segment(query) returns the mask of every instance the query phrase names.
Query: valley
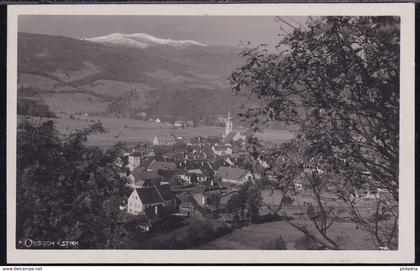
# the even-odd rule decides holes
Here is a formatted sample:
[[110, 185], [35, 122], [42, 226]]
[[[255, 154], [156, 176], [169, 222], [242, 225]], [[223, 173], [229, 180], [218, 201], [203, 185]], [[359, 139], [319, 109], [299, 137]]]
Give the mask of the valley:
[[[191, 41], [176, 41], [159, 39], [148, 35], [119, 35], [94, 39], [78, 39], [37, 34], [19, 33], [18, 97], [21, 97], [22, 88], [30, 88], [54, 114], [88, 114], [96, 117], [127, 118], [141, 119], [145, 120], [159, 118], [172, 122], [177, 120], [190, 121], [206, 125], [217, 125], [214, 120], [220, 112], [237, 111], [241, 105], [256, 105], [256, 99], [245, 97], [233, 96], [228, 80], [231, 72], [241, 63], [240, 48], [225, 46], [217, 46], [205, 45]], [[132, 45], [133, 36], [147, 46]]]
[[[100, 121], [108, 132], [104, 134], [92, 134], [88, 139], [88, 143], [93, 146], [97, 146], [107, 148], [119, 142], [123, 142], [129, 145], [134, 145], [140, 142], [145, 142], [150, 143], [152, 139], [155, 135], [169, 135], [173, 134], [181, 136], [187, 139], [198, 136], [217, 136], [224, 133], [225, 127], [201, 125], [197, 127], [173, 128], [173, 125], [166, 123], [158, 123], [147, 121], [131, 119], [122, 119], [98, 117], [92, 117], [78, 116], [77, 119], [70, 119], [68, 115], [58, 114], [58, 118], [52, 118], [56, 125], [57, 129], [65, 133], [73, 132], [76, 129], [82, 129], [98, 121]], [[258, 137], [269, 142], [276, 143], [282, 143], [293, 137], [292, 133], [286, 130], [273, 130], [269, 129], [258, 135]], [[25, 119], [35, 123], [40, 123], [48, 118], [43, 118], [31, 116], [18, 116], [18, 121]], [[239, 131], [245, 131], [242, 129], [235, 129]]]

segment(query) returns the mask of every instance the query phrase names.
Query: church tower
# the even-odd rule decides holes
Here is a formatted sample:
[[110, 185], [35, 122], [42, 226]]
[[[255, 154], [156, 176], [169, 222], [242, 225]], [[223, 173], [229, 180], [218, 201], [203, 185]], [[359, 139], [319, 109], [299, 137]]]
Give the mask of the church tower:
[[225, 135], [228, 135], [231, 131], [232, 133], [233, 128], [233, 124], [231, 120], [231, 115], [229, 110], [228, 115], [225, 127], [226, 127]]

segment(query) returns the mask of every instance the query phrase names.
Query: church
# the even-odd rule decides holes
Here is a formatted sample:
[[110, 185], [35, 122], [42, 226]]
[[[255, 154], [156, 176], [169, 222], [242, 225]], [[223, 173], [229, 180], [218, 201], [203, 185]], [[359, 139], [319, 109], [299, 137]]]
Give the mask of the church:
[[233, 124], [231, 116], [231, 112], [229, 110], [227, 120], [225, 126], [225, 133], [223, 136], [223, 142], [233, 144], [231, 143], [246, 139], [246, 136], [242, 134], [239, 132], [234, 132], [233, 129]]

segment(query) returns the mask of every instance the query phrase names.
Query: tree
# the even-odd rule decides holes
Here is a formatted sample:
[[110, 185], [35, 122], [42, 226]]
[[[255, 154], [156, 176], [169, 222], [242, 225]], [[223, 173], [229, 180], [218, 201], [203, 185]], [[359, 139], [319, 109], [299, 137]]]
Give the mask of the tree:
[[230, 198], [227, 204], [227, 208], [229, 212], [239, 216], [243, 222], [247, 217], [251, 222], [255, 222], [259, 215], [259, 210], [261, 206], [262, 200], [261, 195], [258, 188], [253, 184], [247, 182], [241, 186], [238, 192]]
[[[293, 31], [282, 39], [276, 48], [276, 52], [269, 52], [267, 47], [245, 48], [242, 54], [246, 63], [232, 73], [231, 82], [235, 92], [250, 93], [255, 95], [264, 102], [264, 106], [250, 109], [241, 115], [249, 121], [250, 127], [253, 131], [260, 131], [263, 125], [274, 121], [286, 124], [295, 132], [296, 137], [289, 143], [299, 150], [294, 164], [309, 178], [319, 211], [327, 219], [327, 211], [322, 200], [317, 199], [328, 184], [336, 185], [341, 192], [340, 198], [347, 204], [348, 210], [360, 227], [371, 234], [376, 245], [396, 249], [398, 236], [399, 162], [399, 86], [400, 30], [398, 17], [332, 17], [310, 18], [304, 27], [292, 25]], [[360, 212], [352, 196], [356, 187], [361, 182], [386, 191], [389, 196], [376, 199], [377, 211], [382, 205], [388, 210], [390, 219], [384, 222], [376, 220], [370, 221]]]
[[18, 127], [17, 140], [17, 223], [16, 236], [17, 240], [70, 240], [79, 242], [79, 248], [116, 248], [122, 245], [121, 238], [116, 237], [126, 233], [123, 226], [118, 220], [118, 208], [121, 192], [124, 187], [123, 182], [111, 165], [114, 159], [112, 150], [105, 155], [99, 148], [85, 146], [89, 134], [106, 132], [100, 123], [95, 124], [88, 128], [74, 131], [68, 135], [62, 135], [56, 129], [53, 121], [47, 121], [36, 125], [24, 120]]
[[219, 210], [221, 201], [220, 196], [219, 194], [215, 193], [210, 193], [210, 195], [209, 195], [207, 200], [209, 204], [213, 205], [216, 209], [216, 214], [218, 215]]

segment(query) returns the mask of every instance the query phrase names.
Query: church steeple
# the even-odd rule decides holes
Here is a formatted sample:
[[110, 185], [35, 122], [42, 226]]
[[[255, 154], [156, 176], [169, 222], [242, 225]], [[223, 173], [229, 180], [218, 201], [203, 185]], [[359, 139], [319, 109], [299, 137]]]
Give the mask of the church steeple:
[[233, 128], [233, 124], [231, 120], [231, 114], [229, 110], [228, 115], [226, 123], [226, 128], [225, 135], [228, 135], [231, 131], [232, 133]]

